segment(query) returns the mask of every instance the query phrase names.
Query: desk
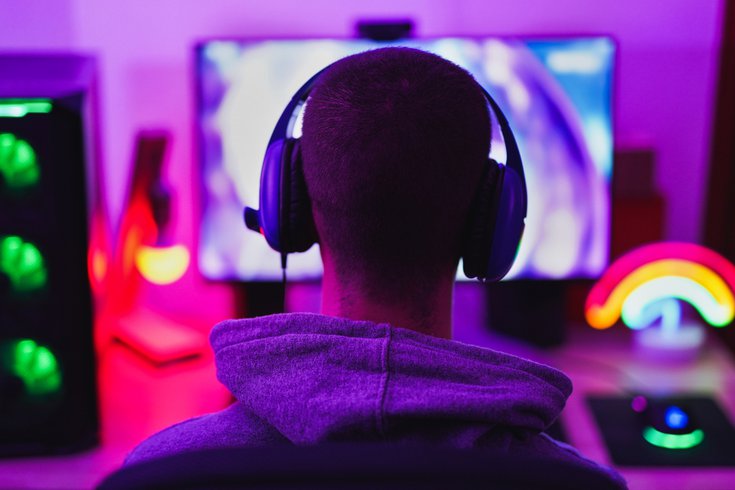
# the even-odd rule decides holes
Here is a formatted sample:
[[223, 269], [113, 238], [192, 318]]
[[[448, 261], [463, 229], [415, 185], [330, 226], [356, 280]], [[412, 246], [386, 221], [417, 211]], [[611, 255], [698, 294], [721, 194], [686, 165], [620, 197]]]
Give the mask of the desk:
[[[583, 325], [570, 325], [567, 330], [568, 340], [563, 346], [552, 349], [538, 349], [521, 342], [480, 329], [457, 329], [454, 336], [459, 340], [507, 352], [555, 367], [566, 373], [573, 380], [574, 390], [560, 418], [570, 443], [591, 459], [605, 464], [612, 465], [600, 432], [584, 398], [590, 394], [622, 395], [633, 392], [661, 395], [688, 392], [707, 395], [715, 398], [732, 422], [735, 418], [735, 363], [728, 351], [711, 335], [700, 358], [691, 363], [669, 363], [649, 361], [634, 351], [632, 333], [622, 326], [603, 331], [596, 331]], [[646, 468], [618, 467], [633, 490], [679, 489], [704, 490], [732, 490], [735, 486], [735, 468]]]

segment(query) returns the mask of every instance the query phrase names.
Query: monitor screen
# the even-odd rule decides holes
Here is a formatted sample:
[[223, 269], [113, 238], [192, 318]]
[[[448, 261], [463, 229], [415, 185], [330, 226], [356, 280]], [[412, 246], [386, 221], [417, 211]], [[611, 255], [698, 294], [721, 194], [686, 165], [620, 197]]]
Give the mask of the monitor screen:
[[[612, 171], [612, 135], [611, 102], [614, 43], [606, 37], [559, 39], [448, 38], [404, 40], [394, 44], [431, 51], [465, 68], [491, 93], [505, 113], [516, 136], [523, 159], [529, 195], [527, 225], [516, 260], [507, 278], [540, 279], [592, 278], [599, 275], [608, 263], [610, 223], [610, 186]], [[258, 208], [260, 171], [267, 143], [279, 116], [296, 90], [316, 72], [344, 56], [391, 44], [359, 39], [311, 39], [307, 40], [214, 40], [200, 44], [196, 49], [197, 123], [200, 140], [200, 171], [202, 190], [198, 266], [205, 277], [216, 280], [274, 281], [281, 280], [280, 255], [270, 249], [263, 237], [244, 228], [243, 206]], [[288, 278], [295, 280], [319, 280], [322, 271], [318, 245], [303, 253], [288, 256]], [[492, 157], [503, 163], [505, 150], [497, 128], [493, 129]], [[298, 119], [293, 134], [301, 133]]]

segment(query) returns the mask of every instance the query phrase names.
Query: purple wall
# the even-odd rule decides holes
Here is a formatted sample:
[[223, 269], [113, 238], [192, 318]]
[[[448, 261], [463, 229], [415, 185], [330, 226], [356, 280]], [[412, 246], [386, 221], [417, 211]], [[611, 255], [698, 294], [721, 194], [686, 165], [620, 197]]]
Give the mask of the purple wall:
[[[720, 38], [720, 18], [724, 0], [623, 0], [596, 2], [587, 0], [517, 0], [497, 3], [486, 0], [373, 0], [369, 2], [326, 0], [295, 1], [279, 0], [130, 0], [122, 2], [101, 2], [97, 0], [4, 0], [0, 49], [57, 49], [74, 48], [99, 54], [102, 69], [103, 137], [108, 202], [113, 218], [119, 215], [126, 186], [134, 132], [142, 126], [161, 126], [172, 129], [175, 137], [169, 176], [178, 193], [179, 203], [191, 203], [194, 156], [191, 44], [199, 38], [223, 36], [350, 36], [354, 18], [409, 16], [416, 20], [419, 35], [530, 35], [611, 34], [620, 43], [616, 78], [615, 125], [617, 147], [647, 145], [659, 152], [657, 183], [669, 202], [667, 233], [669, 239], [697, 240], [700, 235], [714, 89]], [[210, 303], [211, 309], [227, 316], [231, 299], [218, 288], [206, 287], [191, 270], [176, 287], [178, 299], [164, 298], [165, 290], [149, 290], [149, 302], [163, 301], [168, 308], [183, 314], [201, 309], [202, 302]], [[195, 233], [191, 213], [180, 213], [176, 233], [180, 240], [193, 243]], [[200, 299], [196, 302], [189, 301], [192, 294]]]

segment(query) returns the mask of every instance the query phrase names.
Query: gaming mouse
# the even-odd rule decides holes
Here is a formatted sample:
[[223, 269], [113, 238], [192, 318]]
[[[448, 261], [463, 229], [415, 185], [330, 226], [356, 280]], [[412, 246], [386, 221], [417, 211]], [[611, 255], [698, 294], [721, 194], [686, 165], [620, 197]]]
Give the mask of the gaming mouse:
[[642, 436], [650, 444], [668, 449], [688, 449], [701, 443], [704, 437], [704, 433], [698, 423], [696, 417], [685, 403], [679, 403], [670, 399], [643, 398], [639, 396], [633, 399], [633, 409], [639, 413], [642, 427]]

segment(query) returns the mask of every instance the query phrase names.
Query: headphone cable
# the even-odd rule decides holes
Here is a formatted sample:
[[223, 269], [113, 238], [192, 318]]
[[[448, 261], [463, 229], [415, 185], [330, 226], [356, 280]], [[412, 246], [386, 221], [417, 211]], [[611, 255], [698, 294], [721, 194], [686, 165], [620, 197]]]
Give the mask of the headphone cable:
[[287, 259], [287, 253], [281, 253], [282, 280], [282, 309], [285, 314], [286, 308], [286, 293], [287, 277], [286, 273]]

